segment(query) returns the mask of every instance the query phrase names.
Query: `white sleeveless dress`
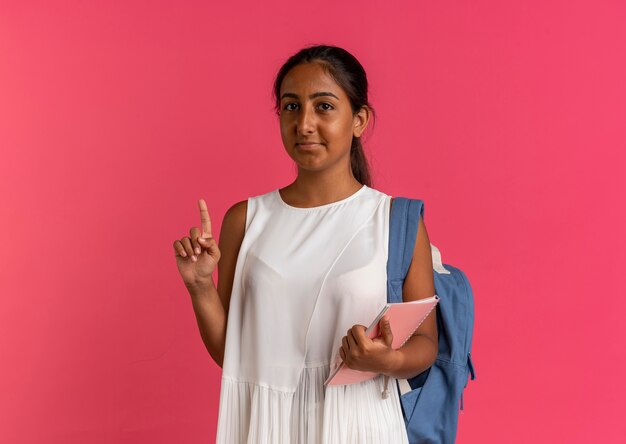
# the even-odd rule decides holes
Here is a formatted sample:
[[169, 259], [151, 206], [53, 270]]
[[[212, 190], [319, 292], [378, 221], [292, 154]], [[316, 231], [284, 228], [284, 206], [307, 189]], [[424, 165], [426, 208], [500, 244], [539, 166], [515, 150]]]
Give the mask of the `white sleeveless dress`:
[[313, 208], [293, 207], [284, 202], [277, 190], [248, 199], [245, 235], [237, 259], [227, 324], [226, 344], [221, 383], [217, 436], [216, 441], [221, 444], [256, 443], [280, 444], [351, 443], [408, 443], [395, 377], [389, 379], [389, 397], [382, 399], [383, 376], [357, 384], [324, 387], [323, 383], [339, 357], [340, 340], [354, 324], [368, 325], [386, 303], [386, 270], [390, 204], [391, 196], [364, 185], [357, 192], [342, 200]]

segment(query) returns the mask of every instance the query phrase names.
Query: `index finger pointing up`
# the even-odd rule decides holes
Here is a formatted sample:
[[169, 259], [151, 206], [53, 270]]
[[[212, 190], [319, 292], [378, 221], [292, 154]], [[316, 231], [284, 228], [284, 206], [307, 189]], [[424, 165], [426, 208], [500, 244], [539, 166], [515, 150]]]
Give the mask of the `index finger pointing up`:
[[211, 230], [211, 223], [206, 203], [203, 199], [199, 199], [198, 203], [200, 211], [202, 232], [201, 235], [202, 238], [212, 237]]

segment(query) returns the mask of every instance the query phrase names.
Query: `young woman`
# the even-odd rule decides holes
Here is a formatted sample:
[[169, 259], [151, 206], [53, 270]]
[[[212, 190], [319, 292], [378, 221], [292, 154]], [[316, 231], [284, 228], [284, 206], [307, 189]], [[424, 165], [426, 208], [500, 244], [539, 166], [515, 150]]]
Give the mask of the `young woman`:
[[[275, 103], [284, 147], [297, 166], [297, 177], [291, 184], [234, 204], [225, 214], [218, 247], [211, 230], [211, 222], [205, 201], [199, 200], [201, 227], [192, 227], [188, 236], [174, 242], [177, 266], [191, 297], [202, 339], [215, 362], [223, 367], [217, 435], [217, 443], [408, 443], [395, 379], [412, 377], [433, 365], [437, 355], [436, 309], [432, 311], [413, 336], [399, 351], [390, 348], [393, 333], [384, 319], [380, 323], [382, 337], [371, 340], [364, 335], [365, 326], [386, 303], [386, 262], [392, 197], [371, 187], [370, 175], [360, 139], [373, 113], [367, 97], [368, 85], [364, 69], [354, 56], [339, 47], [321, 45], [302, 49], [281, 67], [274, 84]], [[424, 222], [420, 219], [412, 263], [403, 287], [404, 302], [435, 295], [430, 244]], [[324, 387], [324, 383], [334, 365], [342, 359], [349, 368], [380, 373], [376, 378], [356, 384]], [[389, 397], [382, 397], [384, 375], [389, 376]], [[219, 281], [216, 289], [211, 275], [219, 261]]]

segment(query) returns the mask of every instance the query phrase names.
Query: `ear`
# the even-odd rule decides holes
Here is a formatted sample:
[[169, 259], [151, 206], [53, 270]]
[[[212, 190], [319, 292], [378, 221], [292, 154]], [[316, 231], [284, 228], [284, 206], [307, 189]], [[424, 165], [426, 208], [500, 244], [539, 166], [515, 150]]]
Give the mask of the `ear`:
[[358, 112], [358, 113], [354, 115], [354, 120], [353, 118], [354, 124], [353, 133], [354, 137], [360, 137], [363, 132], [368, 124], [371, 112], [368, 106], [363, 106]]

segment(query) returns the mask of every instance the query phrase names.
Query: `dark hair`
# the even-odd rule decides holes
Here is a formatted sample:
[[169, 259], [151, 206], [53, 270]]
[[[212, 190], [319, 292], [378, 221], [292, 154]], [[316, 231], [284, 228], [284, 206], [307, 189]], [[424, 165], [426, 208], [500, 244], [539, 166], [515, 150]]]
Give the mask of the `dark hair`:
[[[303, 48], [292, 56], [282, 65], [276, 77], [273, 88], [273, 93], [275, 100], [275, 111], [278, 115], [280, 111], [280, 88], [283, 80], [289, 70], [298, 65], [308, 63], [319, 63], [325, 71], [347, 94], [354, 115], [364, 106], [370, 107], [374, 118], [374, 111], [368, 101], [368, 83], [365, 70], [356, 58], [346, 50], [336, 46], [316, 45]], [[368, 163], [363, 148], [360, 137], [352, 137], [350, 156], [351, 169], [356, 181], [371, 187], [371, 178]]]

